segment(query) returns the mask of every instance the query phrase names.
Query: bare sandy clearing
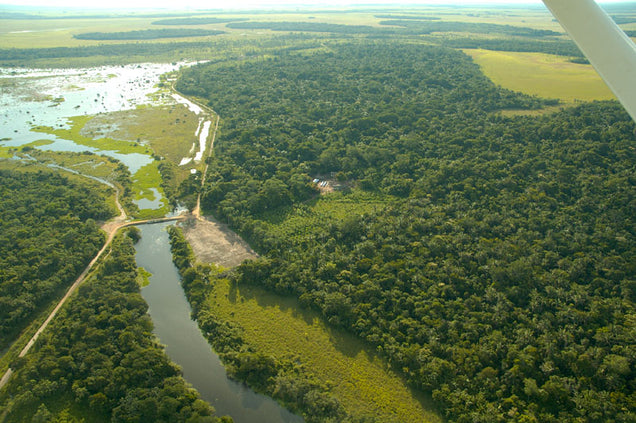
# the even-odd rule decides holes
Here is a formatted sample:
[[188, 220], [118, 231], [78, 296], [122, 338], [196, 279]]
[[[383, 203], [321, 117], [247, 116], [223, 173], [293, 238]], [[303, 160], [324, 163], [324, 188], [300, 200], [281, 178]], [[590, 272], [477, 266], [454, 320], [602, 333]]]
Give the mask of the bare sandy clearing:
[[198, 219], [188, 219], [181, 224], [185, 237], [191, 246], [198, 261], [205, 263], [213, 263], [225, 267], [233, 267], [237, 266], [247, 259], [253, 259], [258, 256], [249, 246], [249, 245], [233, 232], [225, 225], [209, 217]]

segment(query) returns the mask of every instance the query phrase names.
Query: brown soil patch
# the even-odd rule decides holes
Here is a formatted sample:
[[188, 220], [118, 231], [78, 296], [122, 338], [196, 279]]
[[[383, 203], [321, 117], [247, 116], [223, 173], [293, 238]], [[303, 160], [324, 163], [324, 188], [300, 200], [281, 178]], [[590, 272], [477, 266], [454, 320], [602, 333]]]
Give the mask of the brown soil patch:
[[185, 237], [189, 243], [198, 261], [205, 263], [213, 263], [225, 267], [236, 267], [245, 260], [257, 258], [257, 254], [251, 249], [247, 243], [225, 225], [209, 217], [200, 220], [194, 219], [189, 219], [180, 224], [183, 230]]

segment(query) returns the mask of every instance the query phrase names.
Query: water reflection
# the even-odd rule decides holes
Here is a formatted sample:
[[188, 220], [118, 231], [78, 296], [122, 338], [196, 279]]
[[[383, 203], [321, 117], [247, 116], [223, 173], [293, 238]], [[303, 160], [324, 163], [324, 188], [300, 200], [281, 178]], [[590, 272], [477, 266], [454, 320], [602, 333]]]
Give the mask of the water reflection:
[[168, 236], [165, 230], [169, 223], [139, 226], [143, 237], [135, 247], [137, 264], [151, 273], [150, 284], [142, 290], [142, 295], [149, 304], [149, 312], [154, 324], [154, 332], [166, 347], [166, 352], [171, 359], [182, 367], [184, 378], [198, 390], [203, 398], [214, 406], [218, 415], [230, 415], [236, 423], [302, 423], [303, 419], [287, 411], [270, 398], [253, 392], [244, 385], [229, 379], [219, 359], [202, 335], [196, 323], [190, 319], [191, 309], [181, 288], [178, 272], [172, 261]]

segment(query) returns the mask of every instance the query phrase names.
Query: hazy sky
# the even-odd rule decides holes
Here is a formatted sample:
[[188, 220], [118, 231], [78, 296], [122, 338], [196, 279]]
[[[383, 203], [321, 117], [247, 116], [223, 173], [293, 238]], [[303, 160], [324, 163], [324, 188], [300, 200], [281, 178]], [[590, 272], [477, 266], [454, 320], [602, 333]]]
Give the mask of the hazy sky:
[[[4, 4], [31, 6], [63, 7], [100, 8], [124, 8], [128, 9], [135, 8], [176, 8], [223, 9], [250, 8], [281, 6], [309, 6], [316, 7], [325, 5], [332, 6], [369, 5], [373, 4], [392, 5], [404, 4], [421, 5], [445, 4], [462, 5], [487, 4], [505, 4], [510, 5], [531, 4], [540, 5], [542, 0], [463, 0], [459, 1], [445, 0], [401, 0], [397, 1], [383, 0], [347, 0], [343, 1], [329, 0], [0, 0], [0, 7]], [[598, 3], [619, 2], [627, 2], [635, 0], [602, 0]]]

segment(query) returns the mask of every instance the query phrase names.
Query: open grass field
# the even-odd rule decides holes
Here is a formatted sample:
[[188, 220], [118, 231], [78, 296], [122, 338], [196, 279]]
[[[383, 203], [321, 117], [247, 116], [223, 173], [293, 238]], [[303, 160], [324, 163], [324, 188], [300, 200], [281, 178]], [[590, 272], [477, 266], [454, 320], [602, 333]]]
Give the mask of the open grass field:
[[[90, 32], [124, 32], [150, 29], [175, 28], [158, 25], [152, 25], [160, 18], [115, 18], [87, 19], [48, 19], [34, 20], [12, 19], [0, 19], [0, 48], [34, 48], [86, 46], [103, 44], [129, 42], [133, 43], [139, 41], [88, 40], [74, 39], [74, 35]], [[212, 38], [208, 37], [190, 37], [178, 38], [179, 41], [198, 41]], [[211, 24], [213, 25], [197, 26], [207, 29], [224, 29], [224, 24]], [[153, 42], [168, 42], [174, 39], [165, 39], [163, 40], [149, 40]]]
[[6, 147], [0, 146], [0, 158], [4, 158], [6, 159], [12, 157], [13, 157], [13, 148]]
[[568, 62], [564, 57], [538, 53], [503, 52], [483, 50], [465, 50], [481, 68], [485, 74], [496, 84], [509, 89], [544, 98], [558, 99], [565, 103], [572, 103], [580, 101], [606, 100], [615, 98], [607, 86], [598, 75], [591, 65], [583, 65]]
[[386, 363], [357, 338], [344, 332], [327, 327], [316, 312], [300, 308], [297, 299], [277, 296], [255, 287], [230, 288], [229, 282], [219, 281], [213, 291], [211, 299], [215, 313], [222, 319], [235, 322], [243, 327], [246, 341], [265, 354], [280, 357], [293, 357], [301, 362], [307, 371], [314, 374], [319, 380], [332, 386], [332, 392], [341, 402], [348, 412], [355, 416], [373, 416], [377, 421], [401, 423], [441, 422], [440, 418], [432, 411], [432, 407], [425, 397], [410, 390], [401, 378], [388, 368]]

